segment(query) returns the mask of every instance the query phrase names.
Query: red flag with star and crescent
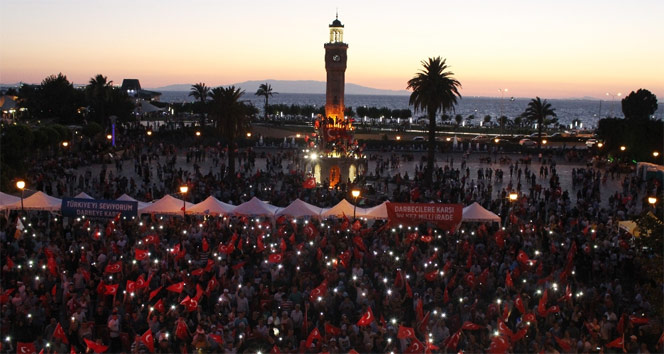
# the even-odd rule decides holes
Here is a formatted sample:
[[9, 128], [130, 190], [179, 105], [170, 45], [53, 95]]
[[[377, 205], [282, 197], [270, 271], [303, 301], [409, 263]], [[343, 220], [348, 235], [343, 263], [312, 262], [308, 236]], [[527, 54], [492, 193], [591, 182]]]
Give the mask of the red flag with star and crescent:
[[397, 338], [401, 339], [412, 338], [416, 338], [415, 335], [414, 329], [406, 326], [400, 325], [398, 330], [397, 337]]
[[84, 338], [84, 342], [85, 342], [88, 348], [96, 353], [103, 353], [107, 351], [109, 347], [95, 342], [86, 338]]
[[62, 327], [59, 322], [58, 322], [54, 331], [52, 335], [53, 338], [57, 338], [61, 340], [63, 343], [68, 344], [69, 344], [68, 338], [67, 337]]
[[358, 326], [367, 326], [371, 324], [374, 320], [374, 316], [371, 307], [369, 307], [367, 311], [360, 318], [357, 323]]
[[139, 340], [144, 343], [150, 352], [154, 352], [154, 337], [153, 337], [151, 329], [148, 329], [143, 335], [139, 337]]
[[35, 346], [33, 342], [17, 342], [17, 354], [37, 354]]

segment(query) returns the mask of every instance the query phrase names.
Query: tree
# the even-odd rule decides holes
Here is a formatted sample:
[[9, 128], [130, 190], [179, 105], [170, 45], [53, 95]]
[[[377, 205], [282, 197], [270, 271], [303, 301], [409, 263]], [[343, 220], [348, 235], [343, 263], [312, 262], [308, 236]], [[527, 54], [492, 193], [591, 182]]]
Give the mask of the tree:
[[85, 93], [90, 109], [90, 115], [93, 120], [97, 122], [103, 123], [106, 118], [107, 111], [111, 101], [113, 88], [112, 85], [112, 81], [108, 81], [107, 77], [99, 74], [90, 79], [88, 84], [85, 89]]
[[210, 92], [210, 88], [205, 85], [206, 84], [201, 82], [196, 84], [192, 85], [191, 90], [190, 88], [189, 96], [193, 97], [197, 101], [193, 104], [193, 108], [197, 114], [198, 113], [205, 114], [205, 109], [206, 101], [209, 96]]
[[655, 112], [658, 108], [658, 105], [656, 96], [646, 89], [640, 89], [635, 92], [633, 91], [622, 100], [622, 110], [626, 119], [635, 120], [648, 120]]
[[485, 117], [483, 119], [484, 124], [486, 124], [490, 122], [491, 122], [492, 117], [489, 115], [485, 115]]
[[57, 75], [51, 75], [44, 79], [41, 84], [36, 93], [36, 103], [38, 107], [37, 112], [34, 112], [37, 117], [42, 118], [57, 118], [64, 123], [78, 123], [73, 119], [76, 117], [78, 108], [83, 104], [83, 96], [82, 91], [75, 89], [64, 74], [60, 73]]
[[459, 90], [461, 86], [460, 82], [453, 78], [453, 73], [447, 70], [446, 60], [439, 57], [435, 57], [421, 62], [423, 69], [408, 81], [408, 88], [413, 90], [409, 99], [409, 105], [413, 105], [415, 111], [421, 111], [426, 110], [429, 122], [427, 161], [427, 167], [425, 173], [425, 179], [428, 184], [432, 186], [432, 181], [434, 165], [436, 122], [436, 115], [440, 110], [443, 114], [450, 109], [454, 111], [454, 107], [457, 103], [457, 98], [461, 97]]
[[508, 117], [507, 117], [503, 115], [498, 118], [498, 122], [500, 126], [501, 130], [501, 134], [504, 129], [505, 126], [509, 121]]
[[542, 148], [541, 147], [542, 138], [541, 140], [542, 131], [545, 121], [549, 116], [554, 117], [556, 116], [555, 109], [545, 100], [542, 101], [539, 97], [537, 97], [529, 102], [527, 108], [523, 114], [525, 118], [532, 122], [533, 121], [537, 121], [538, 127], [538, 148]]
[[463, 121], [463, 116], [460, 114], [456, 114], [454, 120], [455, 118], [456, 126], [458, 127]]
[[273, 96], [274, 94], [278, 94], [277, 92], [273, 92], [273, 90], [270, 84], [266, 83], [264, 84], [260, 84], [258, 89], [255, 94], [257, 96], [261, 96], [265, 98], [265, 104], [264, 108], [265, 114], [265, 119], [267, 122], [268, 116], [268, 107], [269, 97]]
[[228, 143], [228, 175], [231, 179], [235, 179], [235, 144], [236, 140], [244, 136], [249, 127], [248, 112], [248, 108], [246, 104], [240, 100], [245, 91], [231, 86], [226, 88], [222, 87], [213, 88], [208, 95], [211, 99], [211, 108], [210, 112], [220, 133]]

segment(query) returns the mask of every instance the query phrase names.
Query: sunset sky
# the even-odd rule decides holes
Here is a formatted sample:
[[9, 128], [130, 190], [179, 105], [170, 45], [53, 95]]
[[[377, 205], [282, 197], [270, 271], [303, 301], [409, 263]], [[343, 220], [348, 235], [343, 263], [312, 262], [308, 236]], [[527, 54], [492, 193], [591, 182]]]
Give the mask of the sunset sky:
[[61, 72], [75, 83], [85, 84], [94, 74], [101, 73], [118, 84], [125, 78], [139, 78], [143, 87], [204, 82], [210, 87], [250, 80], [276, 79], [289, 80], [325, 80], [323, 43], [328, 40], [328, 25], [334, 18], [336, 7], [345, 26], [344, 40], [349, 44], [346, 81], [374, 88], [404, 90], [407, 82], [420, 68], [421, 60], [434, 56], [443, 56], [463, 86], [462, 96], [500, 96], [498, 89], [508, 88], [509, 96], [559, 98], [591, 96], [602, 97], [608, 92], [614, 93], [646, 88], [662, 99], [664, 94], [664, 27], [661, 22], [664, 6], [661, 0], [613, 1], [580, 0], [428, 1], [285, 1], [115, 0], [111, 1], [69, 0], [2, 0], [0, 7], [0, 83], [39, 83], [44, 77]]

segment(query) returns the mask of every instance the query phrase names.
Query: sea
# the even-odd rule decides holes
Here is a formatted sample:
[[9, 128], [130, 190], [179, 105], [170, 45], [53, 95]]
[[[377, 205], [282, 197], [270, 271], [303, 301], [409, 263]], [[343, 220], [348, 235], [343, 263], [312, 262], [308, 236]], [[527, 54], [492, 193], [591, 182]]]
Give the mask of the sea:
[[[577, 119], [580, 124], [575, 128], [586, 129], [595, 129], [600, 117], [614, 116], [619, 118], [623, 117], [620, 101], [581, 99], [549, 99], [548, 101], [555, 110], [559, 123], [570, 127]], [[487, 97], [463, 97], [455, 107], [455, 111], [447, 114], [452, 115], [460, 114], [465, 118], [474, 114], [473, 124], [479, 124], [486, 115], [490, 115], [494, 122], [498, 116], [504, 115], [511, 119], [523, 113], [530, 99], [526, 98], [499, 97], [495, 98]], [[392, 110], [397, 109], [412, 109], [408, 104], [409, 95], [345, 95], [345, 107], [386, 107]], [[325, 102], [325, 94], [280, 93], [270, 97], [269, 104], [305, 105], [323, 106]], [[189, 95], [189, 91], [164, 91], [161, 96], [160, 101], [173, 103], [192, 102], [193, 98]], [[264, 98], [247, 92], [243, 97], [244, 101], [248, 101], [262, 111], [264, 104]], [[656, 114], [656, 118], [662, 119], [664, 114], [664, 104], [660, 103]], [[415, 112], [414, 117], [424, 116], [425, 112]]]

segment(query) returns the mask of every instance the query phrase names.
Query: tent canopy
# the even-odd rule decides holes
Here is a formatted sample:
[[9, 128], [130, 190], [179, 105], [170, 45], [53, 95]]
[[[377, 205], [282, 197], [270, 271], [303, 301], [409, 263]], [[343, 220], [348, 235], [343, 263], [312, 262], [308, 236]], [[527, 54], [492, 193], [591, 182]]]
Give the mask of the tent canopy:
[[[62, 200], [57, 198], [52, 197], [40, 191], [38, 191], [28, 197], [23, 199], [23, 209], [28, 210], [61, 211], [61, 206]], [[14, 210], [19, 210], [22, 208], [20, 198], [19, 197], [19, 201], [9, 205], [5, 205], [4, 208]]]
[[[183, 200], [178, 199], [173, 197], [169, 195], [165, 195], [164, 197], [153, 203], [149, 205], [144, 208], [139, 208], [138, 213], [141, 214], [154, 214], [175, 215], [182, 214]], [[186, 202], [186, 209], [193, 207], [193, 203]]]
[[189, 213], [197, 215], [224, 215], [231, 214], [235, 208], [235, 206], [220, 201], [213, 196], [209, 196], [208, 198], [186, 210], [188, 214]]
[[1, 192], [0, 193], [0, 207], [4, 207], [4, 206], [16, 203], [20, 203], [21, 198], [8, 194]]
[[479, 203], [475, 202], [468, 207], [463, 208], [462, 215], [462, 222], [500, 222], [501, 220], [499, 216], [481, 206]]
[[376, 206], [369, 208], [364, 209], [366, 213], [359, 215], [362, 217], [369, 219], [388, 219], [387, 209], [386, 205], [388, 201], [386, 201]]
[[262, 201], [255, 197], [252, 198], [252, 199], [235, 207], [232, 213], [236, 215], [253, 216], [262, 216], [273, 217], [275, 212], [278, 207], [271, 205], [266, 202]]
[[354, 212], [358, 215], [366, 215], [366, 208], [358, 208], [355, 212], [355, 206], [349, 202], [347, 200], [343, 199], [336, 205], [330, 208], [323, 209], [321, 216], [325, 218], [333, 216], [341, 218], [345, 215], [347, 217], [353, 217]]
[[122, 201], [138, 202], [137, 203], [137, 207], [139, 211], [144, 208], [150, 205], [152, 203], [148, 202], [142, 202], [137, 200], [126, 194], [124, 194], [119, 197], [115, 200]]
[[299, 217], [316, 217], [320, 216], [322, 210], [323, 209], [307, 203], [303, 201], [298, 198], [285, 208], [278, 211], [275, 215], [278, 216], [284, 215], [285, 216], [298, 218]]
[[73, 198], [84, 199], [95, 199], [92, 197], [84, 192], [82, 192], [78, 194]]

